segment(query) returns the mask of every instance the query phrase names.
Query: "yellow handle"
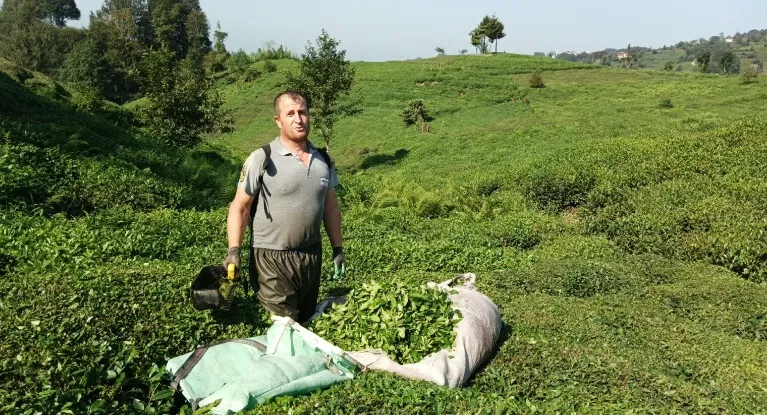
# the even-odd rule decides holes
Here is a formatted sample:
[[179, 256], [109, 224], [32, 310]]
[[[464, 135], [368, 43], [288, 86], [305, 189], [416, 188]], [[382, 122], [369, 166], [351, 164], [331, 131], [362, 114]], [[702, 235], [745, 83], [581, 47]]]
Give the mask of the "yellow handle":
[[235, 264], [231, 263], [229, 264], [228, 265], [228, 270], [227, 268], [228, 274], [228, 279], [230, 280], [234, 280], [235, 278]]

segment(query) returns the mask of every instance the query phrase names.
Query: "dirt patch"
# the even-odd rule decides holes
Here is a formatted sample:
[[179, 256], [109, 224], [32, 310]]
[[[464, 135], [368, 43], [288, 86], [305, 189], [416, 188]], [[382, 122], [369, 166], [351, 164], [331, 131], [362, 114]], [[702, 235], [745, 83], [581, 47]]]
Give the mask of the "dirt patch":
[[565, 224], [570, 225], [576, 225], [580, 223], [579, 211], [578, 207], [567, 207], [561, 214], [563, 220]]

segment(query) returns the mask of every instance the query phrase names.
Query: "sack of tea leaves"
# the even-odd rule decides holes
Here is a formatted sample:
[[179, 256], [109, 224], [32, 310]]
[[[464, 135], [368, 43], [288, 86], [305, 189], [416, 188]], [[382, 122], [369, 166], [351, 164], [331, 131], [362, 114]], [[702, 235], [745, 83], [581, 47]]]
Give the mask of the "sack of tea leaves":
[[321, 337], [346, 351], [376, 349], [384, 351], [392, 358], [403, 363], [415, 363], [432, 353], [452, 346], [455, 339], [454, 327], [460, 319], [460, 312], [453, 309], [448, 293], [423, 286], [409, 286], [401, 282], [380, 282], [373, 281], [353, 290], [348, 294], [346, 303], [334, 306], [329, 313], [321, 315], [313, 323], [311, 330]]
[[[343, 314], [355, 315], [349, 325], [337, 324], [333, 330], [324, 329], [322, 317], [316, 321], [314, 331], [345, 350], [349, 351], [349, 355], [368, 369], [387, 371], [411, 379], [425, 380], [444, 386], [459, 387], [465, 384], [474, 372], [491, 354], [500, 335], [502, 324], [499, 309], [488, 297], [477, 291], [474, 285], [477, 277], [472, 273], [467, 273], [439, 284], [429, 283], [430, 289], [448, 298], [453, 316], [445, 322], [451, 312], [442, 307], [439, 301], [433, 303], [429, 300], [410, 313], [415, 318], [424, 318], [429, 329], [412, 322], [405, 329], [405, 339], [401, 335], [400, 327], [395, 334], [381, 320], [377, 327], [372, 327], [365, 331], [357, 331], [353, 326], [362, 319], [369, 319], [369, 311], [349, 309]], [[357, 347], [365, 341], [369, 344], [379, 331], [385, 332], [383, 340], [377, 340], [379, 347]], [[399, 307], [406, 309], [408, 303], [400, 299], [395, 302], [395, 314], [399, 314]], [[445, 333], [447, 326], [453, 333], [448, 342]], [[427, 311], [434, 308], [434, 314], [423, 315], [421, 306]], [[431, 340], [422, 338], [425, 333], [432, 333], [435, 337]], [[354, 293], [350, 293], [347, 307], [352, 305]], [[413, 340], [408, 338], [409, 333], [419, 333]], [[332, 320], [333, 311], [324, 319]], [[379, 303], [373, 299], [371, 306]], [[379, 318], [384, 315], [381, 309]]]

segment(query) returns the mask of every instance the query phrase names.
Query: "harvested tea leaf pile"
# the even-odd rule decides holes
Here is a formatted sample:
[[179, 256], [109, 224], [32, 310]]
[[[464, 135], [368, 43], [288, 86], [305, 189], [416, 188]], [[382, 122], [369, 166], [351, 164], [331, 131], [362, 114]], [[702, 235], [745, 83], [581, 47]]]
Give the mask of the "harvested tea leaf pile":
[[409, 287], [402, 282], [380, 284], [374, 281], [351, 291], [345, 304], [335, 305], [330, 312], [317, 318], [312, 329], [315, 333], [345, 350], [381, 349], [391, 358], [400, 363], [414, 363], [433, 353], [445, 348], [451, 348], [455, 340], [454, 326], [461, 320], [460, 312], [453, 309], [447, 293], [421, 286], [417, 287]]

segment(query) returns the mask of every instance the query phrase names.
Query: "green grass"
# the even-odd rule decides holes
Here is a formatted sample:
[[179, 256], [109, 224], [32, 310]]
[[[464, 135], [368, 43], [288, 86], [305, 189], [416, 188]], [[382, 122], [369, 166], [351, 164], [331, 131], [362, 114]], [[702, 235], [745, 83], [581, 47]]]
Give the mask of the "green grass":
[[[348, 275], [340, 281], [323, 283], [323, 294], [355, 288], [372, 279], [391, 279], [416, 284], [474, 271], [480, 289], [499, 306], [505, 326], [497, 351], [465, 388], [452, 390], [379, 373], [367, 373], [352, 381], [307, 396], [278, 399], [250, 413], [720, 413], [764, 413], [767, 400], [767, 310], [766, 261], [767, 120], [761, 108], [767, 94], [766, 83], [741, 85], [736, 77], [657, 71], [630, 71], [575, 64], [549, 59], [502, 54], [490, 56], [461, 56], [402, 62], [354, 63], [358, 78], [352, 94], [361, 98], [363, 114], [338, 121], [331, 149], [339, 167]], [[240, 298], [230, 314], [194, 312], [184, 294], [200, 267], [220, 262], [226, 249], [225, 215], [234, 184], [228, 167], [205, 182], [209, 193], [205, 207], [99, 205], [87, 215], [71, 216], [6, 208], [0, 216], [1, 291], [10, 293], [0, 300], [0, 357], [0, 409], [54, 414], [71, 401], [76, 414], [104, 405], [103, 413], [134, 412], [134, 399], [163, 412], [172, 407], [160, 369], [168, 359], [218, 339], [259, 334], [266, 329], [265, 317], [253, 298]], [[278, 72], [264, 74], [252, 84], [222, 86], [228, 106], [236, 116], [236, 132], [207, 138], [207, 145], [235, 165], [276, 134], [271, 106], [288, 70], [296, 70], [295, 61], [278, 61]], [[411, 99], [423, 99], [429, 109], [431, 134], [404, 125], [399, 113]], [[532, 71], [540, 71], [547, 87], [531, 90], [526, 84]], [[12, 124], [31, 116], [23, 112], [4, 119]], [[12, 130], [6, 145], [24, 145]], [[132, 129], [124, 129], [128, 142], [135, 136]]]
[[646, 69], [652, 69], [663, 70], [667, 62], [674, 62], [674, 66], [675, 70], [678, 65], [693, 67], [687, 62], [680, 62], [680, 58], [684, 57], [687, 53], [682, 49], [674, 49], [672, 50], [658, 50], [656, 54], [650, 53], [645, 53], [640, 61]]

